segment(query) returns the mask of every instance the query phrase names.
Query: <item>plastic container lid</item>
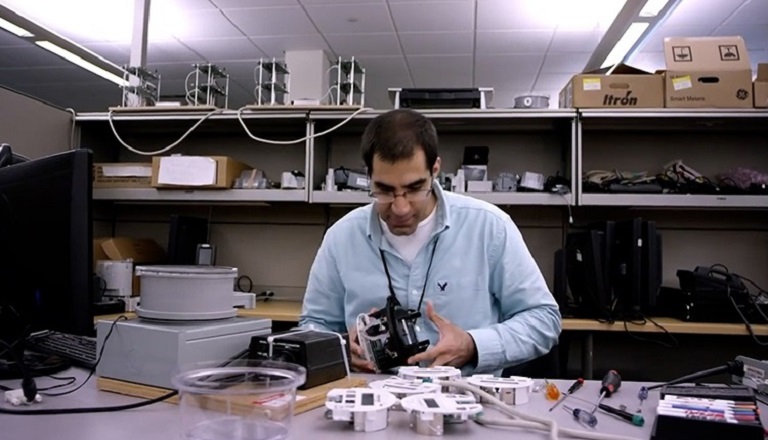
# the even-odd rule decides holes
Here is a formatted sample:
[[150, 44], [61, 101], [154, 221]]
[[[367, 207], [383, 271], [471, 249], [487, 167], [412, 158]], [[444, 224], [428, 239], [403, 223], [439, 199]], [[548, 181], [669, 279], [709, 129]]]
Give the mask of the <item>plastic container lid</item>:
[[233, 278], [237, 277], [238, 270], [234, 267], [220, 266], [197, 266], [191, 265], [187, 266], [179, 265], [158, 265], [156, 266], [137, 266], [135, 270], [136, 276], [152, 276], [175, 277], [198, 278], [209, 278], [213, 279], [222, 278]]

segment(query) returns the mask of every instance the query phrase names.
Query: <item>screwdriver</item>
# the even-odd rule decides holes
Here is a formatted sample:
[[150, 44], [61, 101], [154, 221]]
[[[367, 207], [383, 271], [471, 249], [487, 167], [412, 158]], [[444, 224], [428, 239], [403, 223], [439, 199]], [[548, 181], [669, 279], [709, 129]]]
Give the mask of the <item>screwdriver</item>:
[[551, 412], [560, 404], [570, 395], [582, 387], [584, 382], [584, 378], [579, 378], [573, 383], [563, 395], [563, 397], [554, 404], [549, 410]]
[[592, 414], [584, 410], [577, 408], [571, 408], [564, 405], [563, 408], [570, 413], [580, 422], [593, 429], [597, 424], [597, 418]]
[[598, 404], [599, 409], [600, 409], [611, 414], [613, 414], [637, 426], [644, 426], [644, 417], [639, 414], [633, 414], [623, 410], [606, 405], [601, 403], [602, 404]]
[[621, 378], [619, 374], [614, 370], [609, 370], [607, 374], [604, 377], [601, 383], [600, 396], [597, 402], [591, 412], [593, 414], [598, 408], [604, 397], [609, 397], [620, 388], [621, 384]]

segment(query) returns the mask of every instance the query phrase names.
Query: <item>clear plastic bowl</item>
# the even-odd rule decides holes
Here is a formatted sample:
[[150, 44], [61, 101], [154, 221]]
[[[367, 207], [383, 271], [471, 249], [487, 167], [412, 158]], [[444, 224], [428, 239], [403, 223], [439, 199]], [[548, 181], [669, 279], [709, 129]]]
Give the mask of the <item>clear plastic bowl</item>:
[[282, 440], [288, 436], [292, 421], [297, 387], [306, 381], [306, 371], [302, 366], [288, 363], [263, 360], [241, 360], [231, 362], [224, 366], [214, 362], [194, 365], [183, 369], [174, 377], [173, 382], [180, 395], [181, 429], [181, 438], [199, 440]]

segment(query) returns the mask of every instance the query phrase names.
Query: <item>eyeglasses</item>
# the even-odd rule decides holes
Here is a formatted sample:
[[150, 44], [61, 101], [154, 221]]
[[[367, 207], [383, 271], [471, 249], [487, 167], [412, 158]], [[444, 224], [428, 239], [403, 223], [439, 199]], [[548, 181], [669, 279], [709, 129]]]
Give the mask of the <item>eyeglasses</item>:
[[397, 197], [402, 197], [409, 202], [418, 202], [427, 199], [431, 192], [433, 191], [431, 187], [427, 189], [407, 190], [399, 194], [389, 191], [373, 191], [369, 193], [369, 196], [374, 199], [378, 203], [386, 204], [389, 203], [393, 203]]

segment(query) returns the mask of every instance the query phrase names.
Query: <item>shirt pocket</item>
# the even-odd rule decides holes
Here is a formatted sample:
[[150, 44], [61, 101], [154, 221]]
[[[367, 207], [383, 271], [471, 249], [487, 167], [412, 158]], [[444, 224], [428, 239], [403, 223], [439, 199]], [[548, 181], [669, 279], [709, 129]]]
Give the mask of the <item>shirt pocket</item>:
[[438, 313], [442, 316], [460, 327], [468, 329], [477, 327], [488, 320], [491, 301], [491, 296], [488, 290], [487, 283], [481, 277], [457, 277], [437, 279], [432, 282], [428, 297], [433, 303]]

